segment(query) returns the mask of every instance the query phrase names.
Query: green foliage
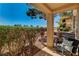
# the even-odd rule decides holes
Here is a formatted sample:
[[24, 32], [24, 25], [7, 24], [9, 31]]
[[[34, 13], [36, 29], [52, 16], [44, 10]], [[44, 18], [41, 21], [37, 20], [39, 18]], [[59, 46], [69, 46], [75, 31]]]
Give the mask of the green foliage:
[[[19, 26], [21, 25], [17, 26], [19, 25], [15, 26], [0, 26], [0, 50], [1, 52], [1, 48], [6, 45], [6, 47], [7, 45], [10, 51], [8, 52], [11, 52], [11, 55], [15, 55], [13, 53], [13, 51], [15, 51], [16, 54], [16, 51], [20, 50], [20, 49], [26, 44], [22, 42], [26, 41], [24, 42], [28, 41], [31, 47], [34, 43], [36, 34], [37, 33], [41, 32], [40, 31], [40, 30], [39, 26], [34, 28], [35, 27], [30, 26], [32, 27], [23, 26]], [[14, 49], [16, 50], [12, 50], [13, 49]], [[12, 46], [13, 48], [11, 48]], [[30, 40], [30, 41], [29, 42], [29, 40]], [[12, 44], [14, 45], [11, 45]], [[16, 47], [14, 47], [14, 46], [15, 46]], [[17, 51], [17, 53], [18, 53], [18, 52]]]
[[66, 19], [62, 17], [71, 16], [72, 16], [73, 12], [72, 14], [72, 10], [69, 10], [64, 12], [61, 14], [61, 18], [59, 23], [58, 21], [58, 25], [60, 26], [56, 27], [62, 29], [60, 30], [67, 32], [65, 31], [70, 31], [71, 29], [70, 28], [65, 26], [66, 24], [66, 23], [62, 21]]
[[26, 15], [32, 18], [33, 19], [39, 18], [40, 19], [45, 19], [46, 21], [46, 15], [42, 12], [39, 10], [35, 8], [29, 8], [27, 12], [26, 11]]
[[68, 10], [66, 11], [60, 15], [64, 16], [72, 16], [73, 15], [72, 10]]

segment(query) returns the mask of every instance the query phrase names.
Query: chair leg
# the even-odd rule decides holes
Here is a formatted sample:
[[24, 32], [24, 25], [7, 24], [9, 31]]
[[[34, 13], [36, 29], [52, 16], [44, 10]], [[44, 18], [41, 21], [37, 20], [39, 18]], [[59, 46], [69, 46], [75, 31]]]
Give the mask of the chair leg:
[[79, 46], [78, 48], [78, 57], [79, 55]]
[[76, 54], [77, 50], [77, 47], [74, 46], [72, 50], [72, 53], [75, 54]]
[[62, 55], [64, 55], [64, 45], [62, 45]]

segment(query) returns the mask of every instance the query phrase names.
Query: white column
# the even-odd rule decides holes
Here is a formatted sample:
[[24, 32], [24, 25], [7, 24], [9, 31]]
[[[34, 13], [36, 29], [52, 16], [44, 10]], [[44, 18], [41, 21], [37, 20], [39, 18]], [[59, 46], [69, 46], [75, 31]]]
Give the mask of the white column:
[[76, 24], [76, 20], [77, 10], [75, 8], [73, 11], [72, 22], [72, 31], [76, 33], [75, 30], [76, 32], [76, 27], [75, 29]]
[[52, 48], [54, 45], [54, 18], [53, 14], [46, 14], [47, 18], [47, 47]]

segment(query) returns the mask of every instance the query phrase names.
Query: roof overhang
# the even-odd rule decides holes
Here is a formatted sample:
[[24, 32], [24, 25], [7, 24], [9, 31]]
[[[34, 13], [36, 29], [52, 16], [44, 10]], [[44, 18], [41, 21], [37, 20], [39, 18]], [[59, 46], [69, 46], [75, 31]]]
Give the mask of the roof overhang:
[[67, 10], [77, 9], [76, 8], [78, 7], [78, 3], [30, 3], [31, 5], [37, 8], [41, 11], [45, 13], [53, 13], [51, 14], [55, 13], [53, 14], [57, 13], [61, 13]]

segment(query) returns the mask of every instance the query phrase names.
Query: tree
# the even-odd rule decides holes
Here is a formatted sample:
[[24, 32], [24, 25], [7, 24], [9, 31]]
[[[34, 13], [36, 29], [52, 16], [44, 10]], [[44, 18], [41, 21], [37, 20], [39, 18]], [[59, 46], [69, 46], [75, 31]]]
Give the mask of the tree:
[[28, 28], [30, 26], [27, 25], [25, 25], [23, 26]]
[[46, 21], [46, 15], [42, 12], [39, 10], [35, 8], [29, 8], [27, 12], [26, 10], [26, 15], [32, 18], [33, 19], [39, 18], [40, 19], [45, 19]]
[[31, 28], [33, 28], [33, 25], [30, 25]]
[[13, 26], [20, 26], [21, 28], [21, 24], [16, 24]]
[[39, 28], [39, 25], [37, 25], [36, 28]]
[[61, 18], [59, 22], [57, 23], [59, 24], [58, 28], [59, 28], [63, 31], [69, 31], [71, 29], [68, 27], [66, 27], [66, 22], [65, 17], [68, 16], [72, 16], [72, 10], [67, 10], [69, 11], [65, 11], [65, 12], [61, 14]]
[[73, 14], [72, 10], [68, 10], [64, 12], [60, 15], [65, 16], [72, 16]]

